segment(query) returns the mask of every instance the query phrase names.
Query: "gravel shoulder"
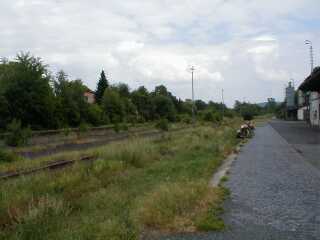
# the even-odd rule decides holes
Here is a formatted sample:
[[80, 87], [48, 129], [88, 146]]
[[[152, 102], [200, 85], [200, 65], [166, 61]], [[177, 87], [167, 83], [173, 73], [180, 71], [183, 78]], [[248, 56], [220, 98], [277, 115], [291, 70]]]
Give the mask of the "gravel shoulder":
[[257, 240], [262, 239], [320, 239], [320, 171], [317, 167], [313, 165], [291, 145], [269, 124], [257, 128], [255, 137], [247, 144], [242, 149], [237, 159], [232, 165], [231, 170], [230, 178], [226, 185], [231, 191], [231, 198], [225, 204], [226, 212], [224, 218], [228, 228], [224, 232], [218, 233], [192, 234], [161, 237], [163, 239], [173, 240], [183, 239], [194, 240], [225, 239], [223, 240], [235, 239], [244, 240], [253, 239]]

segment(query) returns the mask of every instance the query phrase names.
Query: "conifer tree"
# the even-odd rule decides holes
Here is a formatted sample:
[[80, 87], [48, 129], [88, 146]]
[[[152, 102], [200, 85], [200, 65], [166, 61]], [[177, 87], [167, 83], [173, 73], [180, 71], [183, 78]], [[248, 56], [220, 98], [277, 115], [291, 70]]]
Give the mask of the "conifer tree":
[[97, 103], [100, 104], [105, 91], [109, 86], [109, 84], [105, 74], [104, 70], [102, 70], [99, 81], [98, 80], [97, 88], [95, 92], [95, 98]]

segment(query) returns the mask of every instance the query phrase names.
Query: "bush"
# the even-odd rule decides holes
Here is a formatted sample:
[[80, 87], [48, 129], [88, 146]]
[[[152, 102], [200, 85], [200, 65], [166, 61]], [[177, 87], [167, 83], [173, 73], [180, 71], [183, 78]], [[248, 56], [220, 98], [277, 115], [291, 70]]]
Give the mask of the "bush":
[[95, 104], [90, 104], [88, 108], [87, 117], [87, 121], [91, 124], [95, 126], [96, 126], [100, 125], [103, 121], [103, 112], [99, 105]]
[[203, 117], [204, 122], [205, 121], [211, 122], [215, 119], [214, 118], [213, 112], [209, 111], [205, 113]]
[[120, 129], [124, 131], [128, 131], [129, 129], [129, 127], [127, 123], [122, 123], [120, 127]]
[[79, 126], [78, 130], [79, 130], [80, 133], [85, 133], [89, 131], [89, 125], [84, 122], [82, 122]]
[[217, 112], [213, 114], [213, 122], [218, 123], [219, 123], [223, 120], [222, 115], [220, 112]]
[[192, 119], [190, 115], [186, 114], [185, 115], [181, 115], [180, 118], [180, 119], [183, 123], [190, 124], [192, 123]]
[[8, 151], [2, 150], [0, 150], [0, 163], [3, 162], [12, 162], [17, 160], [19, 158], [13, 153]]
[[255, 116], [251, 113], [248, 112], [244, 113], [243, 112], [242, 116], [245, 121], [251, 121], [254, 117]]
[[215, 112], [210, 111], [206, 112], [203, 116], [203, 120], [206, 121], [210, 122], [219, 123], [222, 121], [222, 114], [219, 112]]
[[167, 119], [162, 119], [156, 124], [156, 128], [163, 131], [169, 131], [169, 123]]
[[234, 118], [235, 116], [235, 112], [234, 112], [231, 110], [227, 110], [224, 112], [224, 116], [228, 118]]
[[63, 130], [63, 135], [67, 137], [68, 136], [70, 135], [72, 131], [69, 127], [67, 127], [63, 128], [62, 132]]
[[113, 128], [116, 133], [119, 133], [121, 129], [121, 128], [120, 124], [116, 122], [117, 123], [115, 123]]
[[21, 125], [21, 121], [19, 120], [14, 119], [7, 127], [7, 130], [8, 134], [6, 137], [5, 141], [7, 145], [12, 146], [21, 146], [27, 144], [28, 141], [32, 134], [31, 130], [28, 126], [28, 128], [23, 128]]

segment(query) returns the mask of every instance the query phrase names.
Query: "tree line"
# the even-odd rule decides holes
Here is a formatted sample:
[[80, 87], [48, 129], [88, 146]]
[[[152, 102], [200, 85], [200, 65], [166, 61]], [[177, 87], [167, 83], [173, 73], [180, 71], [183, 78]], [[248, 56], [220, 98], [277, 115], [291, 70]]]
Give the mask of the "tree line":
[[[149, 91], [143, 85], [131, 91], [128, 85], [123, 83], [111, 84], [102, 70], [94, 93], [96, 102], [92, 104], [87, 102], [84, 94], [88, 89], [80, 79], [70, 79], [63, 70], [54, 75], [50, 73], [48, 65], [44, 64], [42, 60], [27, 53], [19, 53], [14, 60], [2, 59], [0, 63], [0, 130], [5, 131], [12, 122], [19, 122], [22, 127], [29, 127], [34, 130], [47, 129], [55, 129], [71, 127], [77, 127], [83, 123], [95, 126], [119, 123], [140, 123], [162, 119], [166, 119], [171, 122], [178, 121], [191, 122], [192, 108], [192, 100], [183, 100], [175, 96], [163, 85], [156, 86], [153, 91]], [[240, 114], [244, 108], [253, 114], [261, 114], [262, 110], [255, 105], [243, 105], [236, 103], [235, 110], [228, 109], [225, 104], [212, 102], [207, 103], [201, 100], [196, 100], [194, 104], [197, 117], [210, 121], [221, 121], [222, 114], [229, 117]]]

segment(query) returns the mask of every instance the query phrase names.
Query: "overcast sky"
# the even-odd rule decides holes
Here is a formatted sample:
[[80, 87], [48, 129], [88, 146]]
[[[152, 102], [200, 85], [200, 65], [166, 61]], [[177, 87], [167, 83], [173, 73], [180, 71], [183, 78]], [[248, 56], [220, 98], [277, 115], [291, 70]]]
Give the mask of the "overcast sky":
[[153, 89], [156, 85], [165, 84], [171, 92], [184, 99], [191, 96], [191, 75], [187, 70], [190, 65], [196, 66], [195, 81], [196, 99], [221, 101], [221, 89], [225, 88], [225, 100], [230, 107], [236, 99], [254, 102], [263, 102], [270, 96], [282, 101], [284, 92], [284, 85], [293, 77], [298, 85], [310, 71], [308, 49], [304, 42], [305, 38], [313, 41], [315, 50], [315, 62], [319, 64], [320, 44], [320, 27], [319, 0], [133, 0], [0, 0], [0, 56], [12, 58], [20, 51], [28, 51], [44, 60], [53, 72], [63, 68], [71, 78], [80, 78], [94, 91], [101, 69], [105, 69], [112, 83], [125, 82], [133, 89], [140, 85], [144, 85], [149, 89]]

